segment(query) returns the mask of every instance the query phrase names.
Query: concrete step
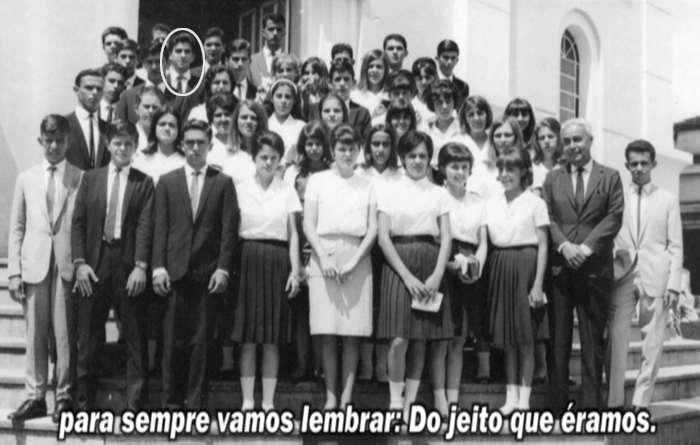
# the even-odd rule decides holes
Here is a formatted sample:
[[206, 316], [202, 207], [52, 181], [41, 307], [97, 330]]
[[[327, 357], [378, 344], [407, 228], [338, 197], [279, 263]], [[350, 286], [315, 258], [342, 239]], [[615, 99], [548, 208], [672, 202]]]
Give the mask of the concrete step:
[[[633, 320], [631, 324], [630, 331], [630, 342], [638, 342], [642, 340], [641, 329], [637, 320]], [[579, 331], [578, 320], [575, 318], [574, 322], [572, 342], [574, 344], [580, 344], [580, 335]], [[672, 333], [668, 325], [664, 331], [664, 342], [672, 338]]]
[[[700, 364], [700, 341], [683, 339], [678, 339], [666, 340], [664, 343], [660, 367]], [[627, 358], [627, 370], [640, 370], [642, 359], [642, 345], [641, 341], [630, 342], [630, 346]], [[580, 344], [574, 344], [572, 350], [570, 365], [570, 376], [581, 376], [581, 348]]]
[[[26, 338], [26, 326], [22, 307], [19, 303], [13, 302], [10, 304], [0, 304], [0, 341], [5, 338], [22, 339]], [[119, 334], [113, 309], [111, 310], [109, 316], [106, 326], [107, 341], [116, 341]]]

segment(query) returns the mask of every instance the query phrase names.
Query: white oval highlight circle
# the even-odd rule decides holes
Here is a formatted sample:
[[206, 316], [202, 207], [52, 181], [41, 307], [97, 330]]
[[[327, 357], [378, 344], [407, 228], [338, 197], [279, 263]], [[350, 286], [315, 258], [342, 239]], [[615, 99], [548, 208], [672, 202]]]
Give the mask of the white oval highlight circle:
[[189, 96], [198, 90], [204, 78], [204, 74], [203, 69], [200, 74], [198, 83], [193, 89], [186, 93], [180, 93], [172, 89], [166, 79], [163, 69], [163, 65], [162, 61], [163, 57], [163, 52], [166, 50], [169, 39], [175, 34], [182, 31], [187, 32], [194, 36], [199, 45], [203, 62], [206, 60], [202, 41], [194, 31], [188, 28], [178, 28], [171, 31], [166, 37], [161, 48], [160, 61], [160, 67], [161, 77], [168, 91], [177, 96], [181, 97], [185, 97]]

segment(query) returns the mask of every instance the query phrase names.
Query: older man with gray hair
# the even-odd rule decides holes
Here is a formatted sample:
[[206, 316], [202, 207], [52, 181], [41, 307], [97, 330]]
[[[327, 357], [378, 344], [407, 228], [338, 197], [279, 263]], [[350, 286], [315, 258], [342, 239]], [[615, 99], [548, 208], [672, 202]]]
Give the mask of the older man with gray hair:
[[603, 407], [602, 384], [602, 371], [604, 362], [606, 317], [613, 284], [613, 254], [614, 240], [621, 227], [624, 207], [624, 195], [619, 173], [594, 161], [590, 154], [593, 138], [590, 124], [582, 119], [572, 119], [562, 125], [561, 135], [567, 167], [553, 170], [546, 176], [542, 193], [549, 210], [552, 253], [550, 262], [552, 281], [549, 312], [552, 343], [551, 347], [550, 376], [552, 409], [560, 413], [566, 410], [569, 399], [568, 385], [570, 356], [572, 347], [573, 312], [576, 308], [581, 341], [582, 408], [599, 409]]

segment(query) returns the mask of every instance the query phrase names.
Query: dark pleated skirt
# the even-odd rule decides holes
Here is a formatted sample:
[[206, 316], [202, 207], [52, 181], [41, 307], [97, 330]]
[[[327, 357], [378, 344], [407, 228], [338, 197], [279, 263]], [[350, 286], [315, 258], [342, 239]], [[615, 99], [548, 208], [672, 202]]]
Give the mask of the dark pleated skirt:
[[[413, 310], [411, 306], [412, 298], [400, 277], [387, 262], [382, 269], [380, 313], [378, 323], [378, 338], [401, 338], [422, 340], [429, 339], [448, 339], [453, 337], [453, 327], [450, 309], [451, 305], [449, 295], [443, 281], [440, 291], [444, 294], [443, 300], [439, 311], [435, 313]], [[397, 253], [404, 264], [417, 279], [423, 282], [434, 272], [440, 247], [430, 237], [400, 237], [393, 240]]]
[[275, 344], [291, 342], [291, 326], [289, 304], [285, 287], [291, 268], [287, 243], [270, 240], [242, 240], [238, 296], [235, 307], [235, 320], [233, 328], [232, 339], [238, 342]]
[[534, 245], [514, 248], [496, 249], [492, 254], [489, 261], [489, 269], [488, 292], [491, 335], [492, 344], [500, 348], [528, 343], [549, 337], [549, 328], [547, 318], [547, 306], [535, 310], [529, 307], [528, 296], [535, 279], [537, 263], [537, 249]]
[[[464, 283], [454, 274], [447, 271], [445, 275], [450, 297], [453, 323], [455, 336], [466, 338], [470, 332], [478, 339], [488, 339], [488, 308], [485, 281], [486, 274], [482, 272], [482, 278], [471, 284]], [[452, 244], [451, 260], [460, 252], [467, 256], [476, 252], [477, 246], [453, 239]]]
[[378, 243], [375, 243], [371, 251], [371, 255], [373, 279], [373, 294], [372, 298], [373, 318], [373, 337], [376, 337], [378, 330], [378, 323], [380, 310], [381, 296], [381, 284], [383, 267], [385, 267], [386, 261], [382, 250]]

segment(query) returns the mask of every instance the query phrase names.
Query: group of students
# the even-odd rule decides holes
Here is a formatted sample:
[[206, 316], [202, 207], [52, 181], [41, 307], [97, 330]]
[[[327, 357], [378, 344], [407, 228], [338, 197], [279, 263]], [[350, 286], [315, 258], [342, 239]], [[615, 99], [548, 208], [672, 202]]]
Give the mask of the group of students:
[[[43, 164], [18, 176], [11, 222], [9, 264], [11, 296], [23, 302], [29, 335], [27, 369], [28, 400], [10, 417], [17, 421], [45, 414], [49, 332], [56, 338], [58, 380], [55, 422], [63, 410], [95, 408], [100, 344], [110, 307], [115, 308], [127, 346], [127, 409], [148, 408], [148, 370], [155, 360], [155, 330], [163, 336], [163, 407], [173, 409], [206, 407], [213, 355], [221, 354], [221, 369], [233, 369], [233, 345], [238, 343], [242, 409], [253, 410], [258, 349], [261, 344], [262, 410], [272, 410], [283, 345], [295, 344], [298, 377], [305, 375], [310, 333], [326, 385], [326, 411], [351, 405], [356, 377], [389, 383], [390, 409], [408, 411], [417, 395], [426, 358], [436, 409], [446, 416], [450, 404], [458, 403], [466, 338], [476, 339], [479, 382], [490, 380], [489, 353], [491, 346], [504, 349], [506, 382], [504, 414], [529, 409], [533, 379], [550, 379], [553, 408], [563, 411], [567, 404], [573, 309], [577, 308], [582, 347], [583, 408], [603, 407], [602, 381], [608, 302], [613, 291], [613, 242], [623, 222], [624, 202], [620, 174], [591, 160], [592, 130], [587, 122], [577, 118], [561, 124], [550, 116], [537, 122], [531, 104], [520, 98], [510, 101], [503, 116], [495, 118], [488, 102], [451, 73], [460, 56], [457, 44], [447, 39], [439, 44], [436, 58], [419, 57], [410, 72], [401, 68], [408, 46], [400, 34], [388, 35], [382, 49], [366, 53], [356, 82], [352, 47], [342, 44], [333, 47], [330, 71], [322, 59], [312, 56], [300, 64], [295, 56], [281, 52], [284, 17], [274, 14], [263, 18], [263, 51], [251, 56], [249, 42], [239, 39], [226, 43], [222, 32], [214, 27], [206, 32], [202, 87], [196, 90], [192, 36], [184, 31], [167, 41], [166, 84], [160, 79], [162, 36], [156, 36], [141, 55], [146, 78], [122, 92], [125, 80], [137, 78], [135, 58], [122, 56], [135, 46], [111, 27], [102, 39], [111, 61], [101, 70], [84, 70], [76, 76], [77, 110], [67, 117], [51, 114], [42, 121], [39, 141], [46, 153]], [[656, 158], [650, 143], [635, 141], [624, 154], [649, 161], [640, 168], [649, 173]], [[49, 295], [52, 306], [38, 307], [39, 295]]]

